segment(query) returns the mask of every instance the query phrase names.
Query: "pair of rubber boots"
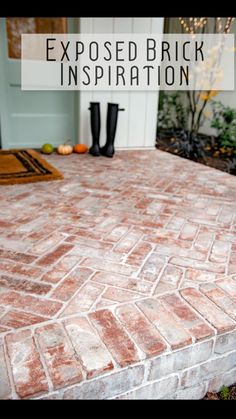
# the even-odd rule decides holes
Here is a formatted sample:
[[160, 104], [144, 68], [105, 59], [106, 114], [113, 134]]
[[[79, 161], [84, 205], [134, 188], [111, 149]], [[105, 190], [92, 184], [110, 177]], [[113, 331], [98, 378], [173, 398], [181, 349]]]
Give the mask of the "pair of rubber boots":
[[106, 142], [104, 146], [100, 147], [99, 143], [100, 133], [101, 120], [100, 113], [100, 102], [90, 102], [90, 108], [89, 106], [91, 121], [92, 141], [92, 145], [89, 150], [89, 153], [94, 156], [98, 156], [102, 155], [108, 157], [113, 157], [115, 151], [114, 146], [115, 137], [117, 124], [118, 114], [119, 111], [123, 111], [125, 109], [119, 109], [119, 105], [112, 103], [108, 103], [107, 113], [106, 130]]

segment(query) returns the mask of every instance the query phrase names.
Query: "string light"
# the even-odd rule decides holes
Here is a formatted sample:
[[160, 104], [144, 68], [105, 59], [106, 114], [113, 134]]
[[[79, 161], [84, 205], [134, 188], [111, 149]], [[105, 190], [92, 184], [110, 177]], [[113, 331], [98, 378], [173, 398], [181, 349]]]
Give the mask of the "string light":
[[229, 33], [230, 32], [230, 28], [235, 18], [233, 17], [228, 17], [226, 23], [224, 31], [225, 33]]
[[[193, 34], [204, 27], [207, 23], [208, 22], [208, 18], [204, 17], [196, 18], [191, 17], [187, 18], [179, 17], [179, 21], [185, 32]], [[223, 25], [222, 20], [222, 18], [218, 17], [217, 18], [216, 28], [218, 33], [229, 33], [230, 31], [231, 26], [235, 18], [233, 17], [227, 17], [225, 24], [226, 25]]]
[[206, 25], [207, 21], [205, 17], [197, 18], [190, 17], [188, 18], [179, 17], [180, 24], [181, 24], [183, 28], [186, 32], [191, 32], [189, 33], [194, 34], [197, 30], [202, 28]]
[[222, 21], [220, 17], [217, 18], [218, 28], [218, 32], [221, 33], [222, 29]]

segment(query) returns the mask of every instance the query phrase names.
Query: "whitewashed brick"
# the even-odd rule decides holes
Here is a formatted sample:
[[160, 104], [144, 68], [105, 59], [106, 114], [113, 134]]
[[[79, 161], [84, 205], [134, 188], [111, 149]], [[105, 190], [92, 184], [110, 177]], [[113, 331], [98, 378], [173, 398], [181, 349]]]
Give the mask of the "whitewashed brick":
[[217, 375], [222, 372], [225, 372], [236, 367], [236, 352], [234, 352], [230, 354], [221, 358], [218, 358], [201, 365], [200, 370], [200, 374], [202, 379], [205, 379], [213, 377], [215, 375]]
[[148, 399], [148, 400], [152, 399], [157, 400], [161, 399], [165, 399], [171, 395], [173, 396], [177, 389], [178, 385], [178, 379], [177, 375], [173, 375], [175, 376], [168, 377], [164, 379], [160, 380], [157, 381], [141, 387], [141, 388], [131, 391], [118, 397], [120, 399]]
[[212, 392], [218, 392], [223, 385], [228, 386], [232, 385], [236, 383], [236, 368], [235, 368], [230, 371], [220, 375], [214, 378], [208, 382], [208, 386], [207, 391]]
[[135, 387], [139, 386], [142, 382], [144, 374], [144, 369], [143, 364], [135, 367], [126, 369], [117, 373], [91, 381], [86, 382], [79, 386], [74, 387], [65, 391], [63, 397], [65, 399], [106, 399], [123, 393]]
[[200, 366], [198, 365], [186, 370], [181, 374], [180, 381], [180, 387], [186, 388], [190, 388], [193, 386], [198, 386], [201, 381], [200, 370]]
[[192, 400], [197, 399], [197, 400], [201, 399], [205, 396], [206, 392], [206, 385], [204, 384], [200, 384], [200, 385], [189, 388], [182, 389], [176, 392], [175, 397], [175, 399], [180, 400]]
[[232, 369], [236, 366], [236, 351], [226, 356], [211, 360], [198, 366], [189, 369], [183, 372], [181, 379], [181, 386], [187, 387], [191, 387], [202, 383], [203, 381], [212, 379], [223, 373]]
[[214, 350], [215, 354], [222, 354], [226, 352], [234, 350], [236, 347], [236, 330], [229, 333], [222, 335], [216, 337], [216, 341]]
[[204, 342], [176, 352], [163, 356], [157, 358], [149, 361], [149, 368], [148, 380], [154, 380], [176, 372], [176, 371], [191, 367], [210, 358], [212, 352], [213, 342], [211, 339], [210, 341]]
[[104, 345], [103, 345], [95, 331], [94, 331], [85, 318], [73, 318], [65, 321], [65, 326], [68, 334], [71, 340], [75, 350], [79, 357], [81, 361], [83, 366], [87, 373], [87, 377], [90, 378], [109, 370], [113, 369], [113, 364], [109, 353]]
[[0, 399], [5, 399], [9, 397], [11, 392], [9, 380], [8, 376], [6, 363], [5, 358], [4, 351], [2, 346], [0, 346]]

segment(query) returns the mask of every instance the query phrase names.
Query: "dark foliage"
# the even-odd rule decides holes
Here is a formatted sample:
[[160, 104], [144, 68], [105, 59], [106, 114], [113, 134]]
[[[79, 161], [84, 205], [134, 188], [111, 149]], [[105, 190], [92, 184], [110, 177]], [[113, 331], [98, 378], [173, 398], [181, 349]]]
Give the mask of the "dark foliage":
[[196, 160], [196, 161], [200, 158], [204, 159], [205, 155], [204, 149], [205, 141], [205, 140], [198, 135], [189, 132], [184, 130], [177, 130], [175, 133], [175, 139], [174, 144], [178, 149], [178, 154], [182, 157], [194, 160]]

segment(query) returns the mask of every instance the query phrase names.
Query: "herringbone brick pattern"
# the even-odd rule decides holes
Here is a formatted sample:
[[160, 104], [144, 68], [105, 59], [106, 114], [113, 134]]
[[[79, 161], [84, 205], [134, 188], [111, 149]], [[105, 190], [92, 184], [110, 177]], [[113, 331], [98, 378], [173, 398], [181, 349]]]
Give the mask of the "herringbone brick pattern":
[[63, 181], [0, 187], [0, 356], [0, 398], [17, 398], [34, 397], [126, 366], [169, 350], [180, 348], [213, 335], [235, 329], [236, 322], [236, 178], [227, 174], [159, 151], [118, 151], [113, 159], [94, 158], [89, 155], [63, 157], [54, 155], [47, 158], [66, 175]]

